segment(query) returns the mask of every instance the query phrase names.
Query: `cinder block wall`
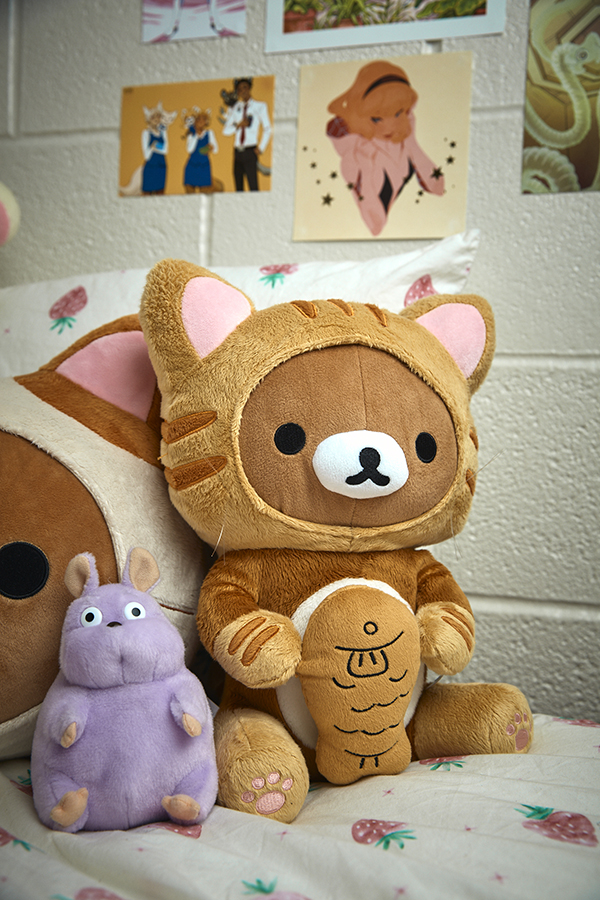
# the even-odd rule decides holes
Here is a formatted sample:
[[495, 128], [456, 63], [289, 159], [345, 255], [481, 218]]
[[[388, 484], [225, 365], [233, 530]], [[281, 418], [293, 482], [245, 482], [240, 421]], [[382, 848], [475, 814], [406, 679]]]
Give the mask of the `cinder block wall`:
[[[466, 680], [507, 680], [522, 687], [536, 712], [600, 719], [600, 695], [597, 671], [600, 654], [600, 587], [597, 513], [600, 503], [600, 376], [600, 193], [533, 196], [519, 193], [528, 12], [526, 0], [509, 0], [504, 35], [291, 54], [264, 54], [264, 3], [249, 0], [246, 37], [149, 46], [141, 44], [141, 4], [136, 0], [0, 0], [0, 178], [18, 195], [23, 219], [18, 235], [0, 250], [0, 286], [91, 272], [148, 266], [164, 256], [182, 257], [207, 266], [373, 257], [416, 248], [420, 242], [291, 242], [299, 66], [303, 64], [460, 50], [472, 50], [474, 63], [467, 227], [481, 229], [481, 245], [468, 287], [491, 300], [498, 323], [498, 353], [490, 376], [474, 401], [482, 464], [472, 516], [464, 532], [433, 552], [450, 567], [472, 602], [479, 628], [476, 656], [462, 677]], [[246, 73], [276, 75], [275, 133], [272, 190], [263, 194], [118, 199], [120, 91], [125, 85], [234, 77]]]

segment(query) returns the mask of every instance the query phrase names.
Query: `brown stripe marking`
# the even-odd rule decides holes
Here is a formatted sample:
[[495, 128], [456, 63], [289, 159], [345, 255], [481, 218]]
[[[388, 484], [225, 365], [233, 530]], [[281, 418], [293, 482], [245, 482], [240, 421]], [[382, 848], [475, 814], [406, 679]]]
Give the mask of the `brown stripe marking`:
[[228, 647], [228, 651], [230, 655], [234, 655], [246, 638], [266, 621], [265, 616], [252, 619], [239, 629], [231, 640]]
[[175, 490], [179, 491], [195, 485], [216, 474], [224, 468], [227, 463], [227, 458], [218, 456], [203, 459], [185, 464], [172, 469], [165, 466], [165, 476], [170, 486]]
[[474, 644], [472, 636], [453, 619], [449, 618], [445, 616], [441, 616], [442, 620], [453, 627], [462, 637], [468, 650], [471, 652], [473, 648]]
[[303, 315], [307, 318], [312, 319], [317, 317], [318, 313], [317, 309], [314, 303], [310, 301], [297, 300], [292, 302], [291, 305], [299, 311]]
[[477, 451], [478, 449], [479, 451], [479, 444], [478, 437], [476, 431], [474, 427], [471, 427], [470, 431], [469, 432], [469, 436], [474, 445]]
[[473, 470], [469, 468], [466, 472], [466, 482], [469, 489], [473, 496], [475, 492], [476, 482], [476, 476]]
[[457, 619], [474, 635], [474, 631], [472, 621], [467, 612], [462, 609], [454, 607], [442, 607], [442, 611], [447, 613], [453, 616]]
[[278, 625], [271, 625], [260, 632], [252, 640], [242, 655], [241, 662], [243, 666], [249, 666], [256, 658], [265, 643], [279, 632], [280, 628]]
[[164, 440], [167, 444], [170, 444], [199, 431], [212, 424], [216, 421], [217, 415], [215, 411], [205, 411], [187, 415], [174, 420], [171, 422], [163, 421], [161, 428], [161, 433]]
[[366, 306], [371, 312], [375, 317], [379, 323], [385, 327], [387, 327], [387, 318], [384, 311], [380, 309], [380, 308], [373, 304], [366, 304]]
[[351, 317], [354, 316], [354, 311], [352, 307], [348, 303], [341, 299], [329, 299], [328, 302], [333, 305], [340, 309], [346, 315]]

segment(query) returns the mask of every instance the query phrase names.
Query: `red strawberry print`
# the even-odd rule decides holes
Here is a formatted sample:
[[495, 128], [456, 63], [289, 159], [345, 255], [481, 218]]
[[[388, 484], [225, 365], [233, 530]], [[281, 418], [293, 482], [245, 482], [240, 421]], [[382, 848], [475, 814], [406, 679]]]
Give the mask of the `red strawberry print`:
[[298, 264], [280, 264], [278, 265], [270, 265], [261, 267], [260, 272], [264, 274], [260, 281], [270, 284], [273, 289], [277, 283], [282, 283], [286, 275], [292, 275], [298, 268]]
[[552, 721], [559, 721], [568, 724], [576, 725], [586, 727], [600, 728], [600, 724], [588, 719], [564, 719], [560, 717], [554, 717]]
[[444, 757], [425, 759], [419, 761], [421, 765], [429, 765], [432, 771], [442, 768], [447, 771], [450, 771], [452, 765], [459, 767], [463, 767], [461, 761], [465, 759], [465, 756], [453, 756], [451, 757]]
[[49, 312], [49, 317], [56, 322], [51, 326], [51, 330], [58, 328], [58, 333], [61, 334], [65, 327], [71, 328], [75, 320], [74, 315], [85, 307], [88, 301], [87, 293], [82, 285], [72, 289], [54, 303]]
[[404, 303], [405, 308], [417, 300], [423, 297], [430, 296], [436, 293], [430, 274], [426, 274], [415, 281], [408, 290], [405, 296]]
[[522, 823], [524, 827], [537, 831], [549, 838], [566, 842], [579, 844], [592, 847], [597, 846], [598, 840], [592, 823], [587, 817], [581, 814], [564, 811], [555, 811], [551, 808], [535, 807], [522, 804], [524, 809], [516, 810], [526, 816], [527, 821]]
[[383, 849], [387, 850], [392, 842], [397, 844], [401, 850], [404, 846], [404, 841], [415, 838], [411, 831], [398, 830], [408, 823], [402, 822], [371, 819], [361, 819], [352, 826], [352, 838], [359, 843], [368, 844], [383, 845]]
[[200, 837], [202, 832], [202, 824], [187, 825], [183, 825], [172, 822], [157, 822], [143, 827], [147, 828], [161, 828], [196, 839]]
[[16, 846], [22, 846], [25, 850], [30, 851], [31, 849], [31, 845], [24, 841], [19, 840], [13, 835], [8, 832], [4, 829], [0, 827], [0, 847], [5, 846], [12, 843]]

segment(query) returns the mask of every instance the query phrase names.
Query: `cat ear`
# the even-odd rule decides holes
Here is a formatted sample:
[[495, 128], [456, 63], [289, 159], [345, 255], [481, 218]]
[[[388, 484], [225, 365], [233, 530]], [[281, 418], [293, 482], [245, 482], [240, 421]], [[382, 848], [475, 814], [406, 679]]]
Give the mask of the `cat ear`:
[[482, 298], [475, 295], [439, 295], [424, 298], [404, 311], [436, 337], [452, 357], [465, 377], [472, 393], [480, 386], [490, 367], [495, 348], [495, 328], [493, 315], [489, 304]]
[[163, 397], [189, 377], [200, 361], [218, 347], [253, 311], [252, 303], [242, 292], [205, 269], [181, 260], [165, 259], [155, 265], [148, 274], [140, 310], [140, 320]]
[[181, 317], [187, 336], [200, 357], [204, 357], [221, 344], [225, 339], [252, 311], [251, 305], [245, 295], [227, 283], [210, 276], [198, 276], [188, 281], [183, 293], [181, 305]]

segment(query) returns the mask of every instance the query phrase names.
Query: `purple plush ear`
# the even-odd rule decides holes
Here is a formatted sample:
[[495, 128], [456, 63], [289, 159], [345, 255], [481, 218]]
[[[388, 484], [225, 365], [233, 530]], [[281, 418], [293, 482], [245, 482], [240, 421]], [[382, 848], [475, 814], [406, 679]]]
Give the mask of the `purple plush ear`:
[[191, 279], [186, 285], [182, 299], [182, 320], [189, 339], [199, 356], [204, 357], [221, 344], [224, 339], [252, 312], [251, 307], [246, 297], [239, 291], [233, 287], [212, 277], [199, 276]]
[[426, 328], [444, 345], [467, 379], [474, 373], [483, 355], [486, 344], [487, 330], [483, 317], [477, 308], [467, 303], [446, 303], [433, 309], [415, 320]]
[[59, 365], [56, 371], [93, 394], [134, 415], [143, 421], [147, 419], [154, 396], [156, 377], [149, 358], [146, 342], [141, 331], [126, 331], [102, 336], [74, 354]]
[[157, 563], [150, 552], [140, 547], [134, 547], [129, 551], [125, 565], [122, 581], [123, 584], [130, 585], [140, 592], [148, 592], [157, 585], [160, 579], [160, 575]]
[[72, 559], [69, 563], [66, 570], [64, 581], [67, 588], [75, 599], [98, 588], [99, 584], [99, 577], [94, 556], [90, 553], [82, 553]]

